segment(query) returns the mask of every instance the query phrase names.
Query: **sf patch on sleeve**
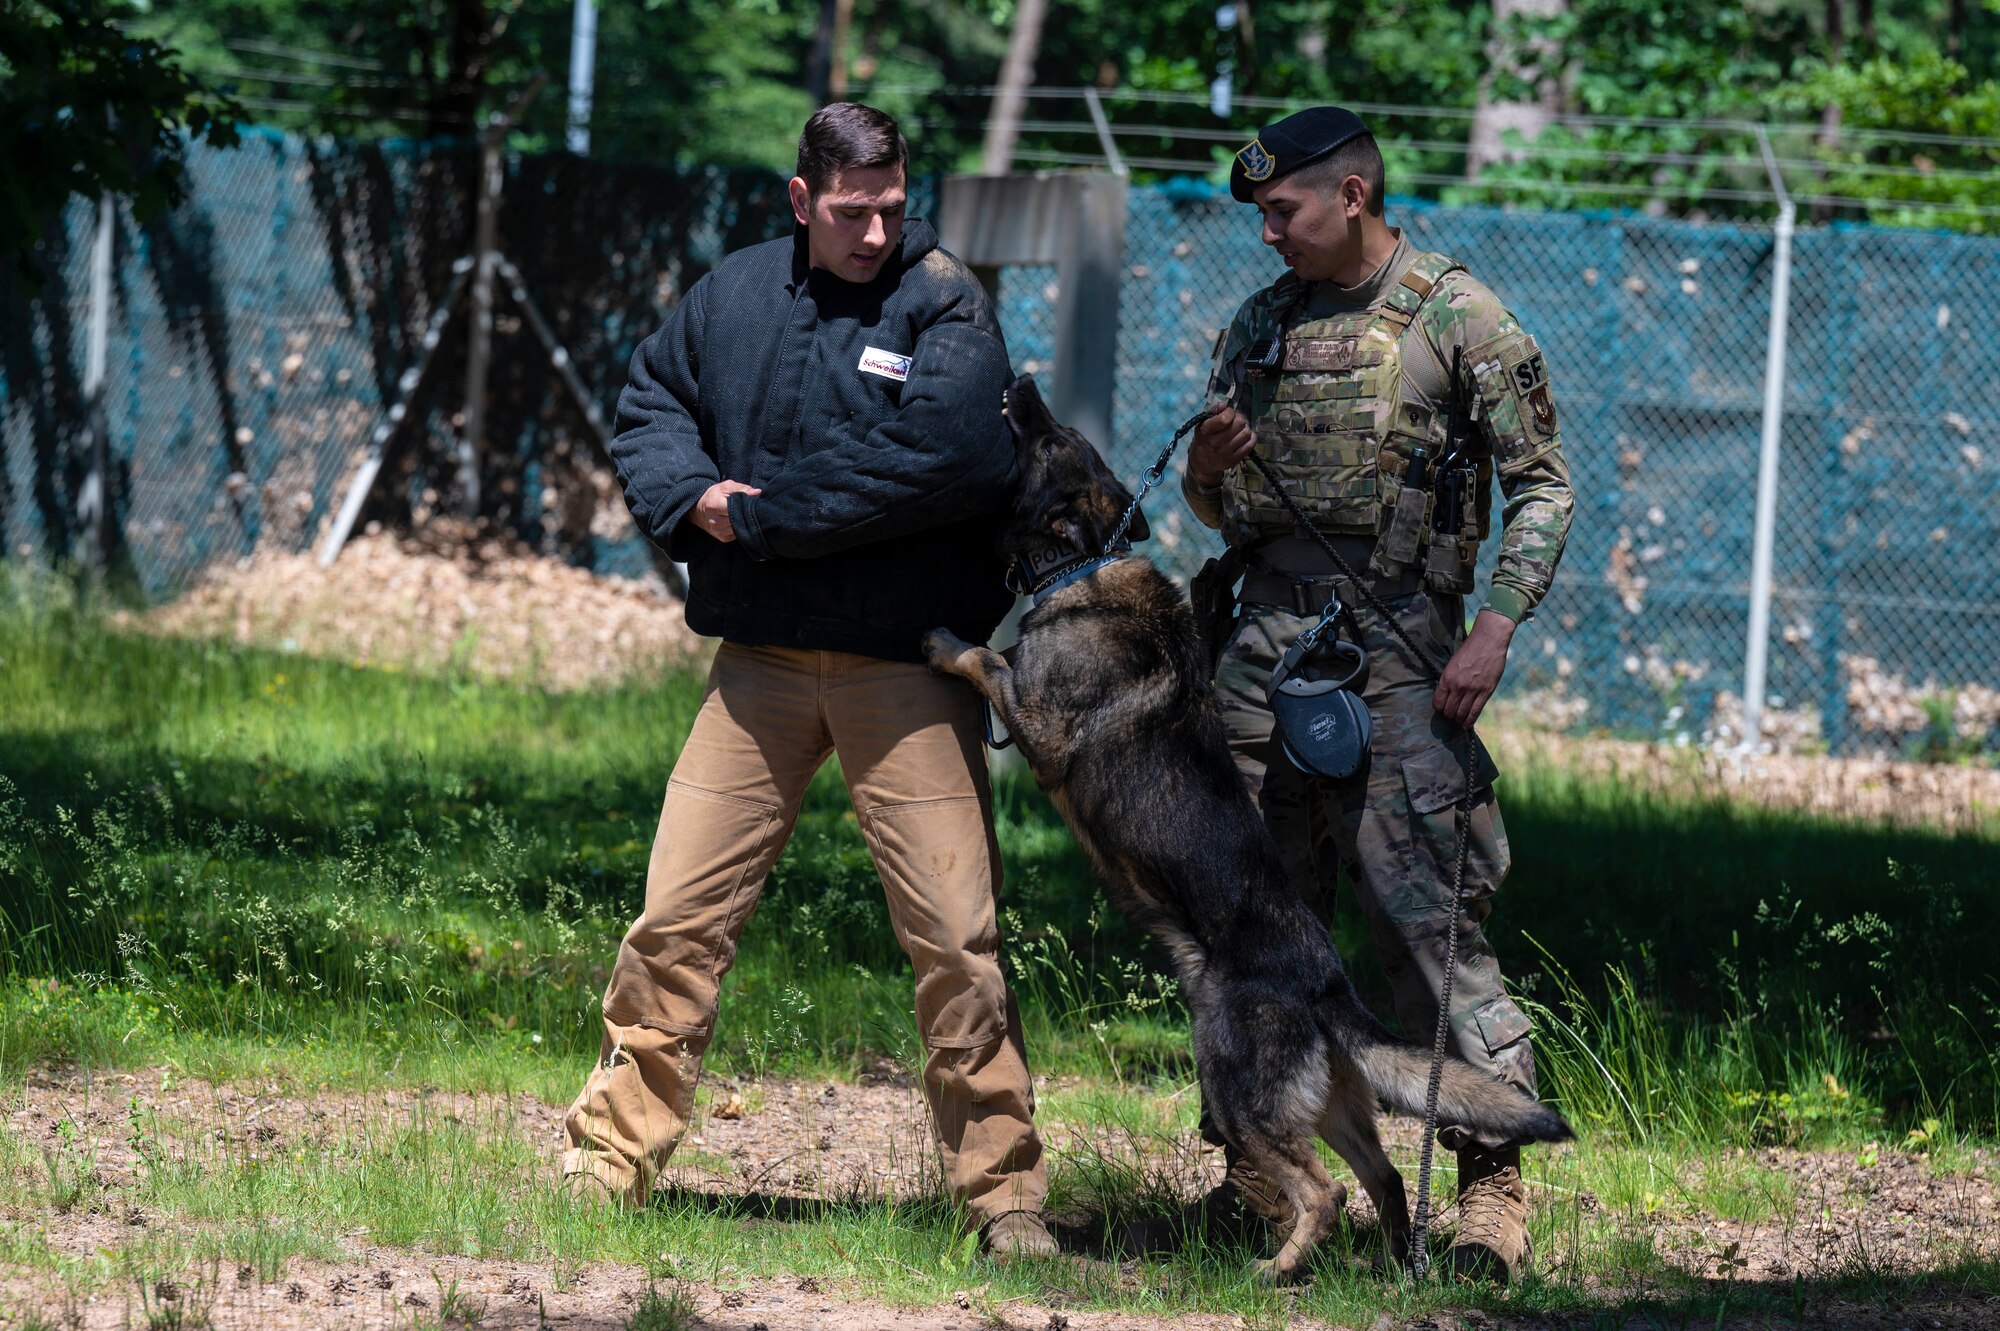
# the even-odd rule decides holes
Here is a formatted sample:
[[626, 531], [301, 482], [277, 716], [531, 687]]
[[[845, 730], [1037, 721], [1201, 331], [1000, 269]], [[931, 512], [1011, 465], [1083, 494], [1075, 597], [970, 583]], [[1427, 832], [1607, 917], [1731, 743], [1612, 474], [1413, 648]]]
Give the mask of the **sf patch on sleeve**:
[[1558, 428], [1556, 412], [1549, 384], [1545, 358], [1532, 335], [1523, 334], [1502, 352], [1501, 361], [1508, 387], [1515, 399], [1522, 426], [1537, 444], [1555, 437]]

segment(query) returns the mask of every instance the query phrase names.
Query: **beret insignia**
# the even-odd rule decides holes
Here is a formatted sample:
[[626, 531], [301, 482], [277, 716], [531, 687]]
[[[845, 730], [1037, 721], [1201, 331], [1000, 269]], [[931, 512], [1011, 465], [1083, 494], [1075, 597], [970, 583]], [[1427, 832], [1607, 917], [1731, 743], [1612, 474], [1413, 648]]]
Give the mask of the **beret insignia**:
[[1263, 146], [1259, 138], [1254, 140], [1236, 154], [1247, 179], [1257, 183], [1270, 178], [1276, 167], [1276, 160]]

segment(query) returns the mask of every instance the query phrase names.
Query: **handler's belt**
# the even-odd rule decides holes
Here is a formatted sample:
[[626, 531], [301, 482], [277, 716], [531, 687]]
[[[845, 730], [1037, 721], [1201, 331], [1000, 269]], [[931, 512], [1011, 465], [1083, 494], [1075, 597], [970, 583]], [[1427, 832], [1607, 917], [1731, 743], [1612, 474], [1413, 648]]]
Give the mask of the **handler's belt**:
[[[1246, 573], [1239, 599], [1242, 603], [1269, 606], [1301, 616], [1315, 615], [1337, 594], [1343, 601], [1358, 600], [1355, 585], [1340, 575], [1295, 576], [1264, 569], [1254, 569]], [[1423, 571], [1417, 567], [1393, 577], [1368, 579], [1368, 589], [1380, 598], [1391, 599], [1413, 593], [1423, 589]]]

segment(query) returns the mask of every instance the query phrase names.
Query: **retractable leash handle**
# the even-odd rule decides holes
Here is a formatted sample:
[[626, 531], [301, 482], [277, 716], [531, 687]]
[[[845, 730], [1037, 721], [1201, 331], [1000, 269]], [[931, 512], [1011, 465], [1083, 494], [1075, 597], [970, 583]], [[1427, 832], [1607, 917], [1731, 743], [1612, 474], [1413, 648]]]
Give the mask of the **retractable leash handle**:
[[1329, 636], [1340, 606], [1336, 596], [1319, 622], [1303, 631], [1280, 658], [1269, 679], [1267, 694], [1284, 755], [1305, 774], [1338, 780], [1353, 776], [1366, 761], [1372, 742], [1372, 718], [1359, 693], [1367, 678], [1368, 655], [1362, 646]]

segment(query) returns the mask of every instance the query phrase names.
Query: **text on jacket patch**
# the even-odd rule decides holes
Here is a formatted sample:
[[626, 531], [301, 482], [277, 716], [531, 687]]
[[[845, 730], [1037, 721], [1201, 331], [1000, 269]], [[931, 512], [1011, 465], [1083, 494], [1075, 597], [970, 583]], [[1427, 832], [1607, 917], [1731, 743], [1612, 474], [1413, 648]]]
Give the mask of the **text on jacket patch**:
[[862, 372], [873, 374], [899, 382], [906, 382], [912, 362], [911, 356], [869, 346], [865, 346], [857, 368]]

